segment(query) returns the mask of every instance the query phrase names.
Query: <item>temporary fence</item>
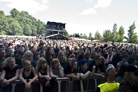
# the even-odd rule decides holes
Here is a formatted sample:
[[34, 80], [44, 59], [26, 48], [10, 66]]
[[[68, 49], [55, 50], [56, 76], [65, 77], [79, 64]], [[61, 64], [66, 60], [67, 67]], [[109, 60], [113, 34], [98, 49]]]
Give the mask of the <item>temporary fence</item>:
[[[57, 84], [58, 85], [55, 85], [57, 89], [58, 90], [54, 90], [51, 92], [95, 92], [96, 89], [98, 84], [100, 84], [106, 81], [106, 79], [104, 78], [89, 78], [85, 80], [79, 80], [66, 77], [62, 77], [64, 78], [56, 78]], [[5, 89], [9, 90], [5, 92], [24, 92], [23, 86], [24, 84], [19, 80], [15, 80], [17, 81], [12, 82], [10, 86], [7, 86], [9, 87]], [[32, 92], [43, 92], [43, 88], [37, 79], [36, 81], [32, 83]], [[0, 92], [4, 92], [3, 89], [3, 88], [0, 83]], [[27, 90], [25, 92], [29, 92]]]

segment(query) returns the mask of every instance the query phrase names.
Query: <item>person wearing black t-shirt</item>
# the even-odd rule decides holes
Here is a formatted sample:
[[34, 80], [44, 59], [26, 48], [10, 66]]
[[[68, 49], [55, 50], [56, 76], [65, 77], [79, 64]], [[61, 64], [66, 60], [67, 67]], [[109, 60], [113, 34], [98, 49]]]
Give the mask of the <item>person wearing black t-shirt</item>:
[[[25, 87], [27, 90], [31, 90], [31, 85], [38, 77], [36, 71], [34, 67], [32, 67], [31, 61], [27, 60], [25, 60], [24, 62], [23, 60], [23, 65], [24, 69], [23, 67], [20, 72], [19, 78], [24, 84], [25, 82]], [[31, 79], [31, 80], [30, 81], [30, 79]]]
[[2, 80], [2, 86], [5, 87], [9, 85], [18, 78], [19, 73], [20, 69], [19, 68], [15, 62], [15, 58], [13, 57], [9, 57], [5, 59], [3, 65], [2, 74], [0, 79]]
[[68, 70], [68, 72], [66, 76], [69, 77], [79, 79], [79, 73], [77, 69], [77, 61], [73, 60], [71, 61], [70, 62], [70, 66]]
[[99, 55], [97, 55], [94, 60], [94, 61], [90, 63], [88, 70], [92, 72], [93, 70], [93, 66], [95, 66], [95, 71], [94, 75], [97, 76], [101, 77], [105, 77], [104, 74], [105, 72], [104, 63], [105, 62], [101, 61], [101, 59]]

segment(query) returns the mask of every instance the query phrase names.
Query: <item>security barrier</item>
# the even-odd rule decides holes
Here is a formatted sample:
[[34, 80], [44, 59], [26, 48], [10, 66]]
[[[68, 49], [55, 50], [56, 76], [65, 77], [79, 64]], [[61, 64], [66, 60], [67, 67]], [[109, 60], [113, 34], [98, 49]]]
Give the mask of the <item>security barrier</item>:
[[[56, 80], [58, 85], [55, 86], [59, 87], [56, 89], [59, 89], [55, 92], [95, 92], [96, 89], [98, 84], [100, 84], [106, 81], [104, 78], [89, 78], [85, 80], [79, 80], [73, 79], [66, 77], [62, 77], [64, 78], [56, 78]], [[10, 92], [23, 92], [24, 89], [22, 89], [23, 87], [23, 83], [19, 80], [14, 81], [11, 85], [11, 88]], [[34, 83], [33, 81], [32, 88], [32, 92], [43, 92], [43, 88], [40, 84], [38, 80], [37, 79]], [[0, 92], [4, 92], [2, 90], [1, 84], [0, 87]], [[56, 91], [51, 91], [54, 92]]]

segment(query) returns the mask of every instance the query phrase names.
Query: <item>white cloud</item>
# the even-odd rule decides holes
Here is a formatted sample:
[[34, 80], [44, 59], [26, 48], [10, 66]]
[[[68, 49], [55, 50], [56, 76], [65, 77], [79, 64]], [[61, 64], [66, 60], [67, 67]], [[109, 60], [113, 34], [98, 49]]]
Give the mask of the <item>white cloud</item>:
[[87, 2], [92, 2], [94, 0], [84, 0]]
[[104, 8], [110, 6], [110, 5], [112, 1], [113, 0], [98, 0], [98, 2], [95, 6], [94, 4], [94, 8]]
[[[92, 7], [94, 8], [88, 8], [90, 9], [83, 10], [83, 12], [78, 15], [84, 15], [95, 14], [93, 15], [97, 14], [96, 9], [99, 8], [105, 8], [110, 6], [112, 2], [112, 0], [98, 0], [97, 4]], [[87, 2], [92, 2], [94, 0], [84, 0]]]
[[83, 11], [83, 12], [78, 15], [86, 15], [95, 14], [93, 15], [97, 14], [96, 10], [92, 8], [84, 10]]
[[38, 12], [39, 11], [43, 11], [47, 9], [48, 9], [48, 1], [46, 0], [41, 0], [41, 2], [38, 2], [34, 0], [2, 0], [3, 2], [7, 2], [6, 6], [10, 8], [15, 8], [20, 11], [26, 11], [30, 13], [30, 14], [34, 14]]

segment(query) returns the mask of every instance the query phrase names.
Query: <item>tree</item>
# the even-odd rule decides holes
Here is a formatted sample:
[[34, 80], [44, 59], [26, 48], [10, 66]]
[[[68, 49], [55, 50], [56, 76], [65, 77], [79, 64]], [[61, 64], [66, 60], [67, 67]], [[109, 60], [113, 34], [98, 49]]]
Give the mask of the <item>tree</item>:
[[123, 42], [124, 38], [124, 36], [125, 32], [123, 27], [121, 26], [118, 33], [119, 33], [119, 37], [118, 42]]
[[10, 12], [11, 16], [15, 18], [15, 17], [19, 17], [20, 15], [20, 13], [17, 9], [13, 8]]
[[0, 11], [0, 35], [6, 35], [9, 28], [7, 20], [5, 15], [3, 11]]
[[98, 40], [102, 40], [102, 38], [101, 34], [97, 31], [95, 34], [95, 39]]
[[30, 36], [32, 33], [31, 27], [27, 24], [26, 24], [24, 28], [24, 33], [25, 35]]
[[92, 40], [93, 38], [92, 37], [92, 33], [89, 33], [89, 38], [87, 39]]
[[22, 29], [20, 25], [17, 20], [15, 20], [11, 17], [6, 18], [8, 19], [9, 31], [8, 29], [7, 34], [12, 35], [22, 35], [23, 33]]
[[119, 40], [119, 35], [117, 31], [117, 24], [114, 24], [113, 26], [112, 37], [113, 35], [112, 40], [116, 42]]
[[86, 39], [87, 39], [87, 37], [85, 33], [84, 32], [83, 38]]
[[32, 26], [31, 28], [32, 32], [32, 36], [36, 36], [37, 34], [37, 27], [33, 25]]
[[44, 35], [46, 31], [46, 29], [45, 24], [39, 20], [37, 22], [37, 34], [39, 34]]
[[5, 15], [3, 11], [0, 11], [0, 17], [5, 17]]
[[135, 22], [133, 22], [133, 24], [129, 27], [128, 34], [128, 42], [131, 43], [137, 43], [138, 40], [137, 37], [136, 33], [134, 31], [135, 27], [136, 29]]
[[67, 31], [65, 32], [65, 36], [70, 37]]
[[112, 41], [112, 34], [110, 30], [105, 30], [105, 32], [103, 34], [103, 40], [104, 42], [111, 41]]

